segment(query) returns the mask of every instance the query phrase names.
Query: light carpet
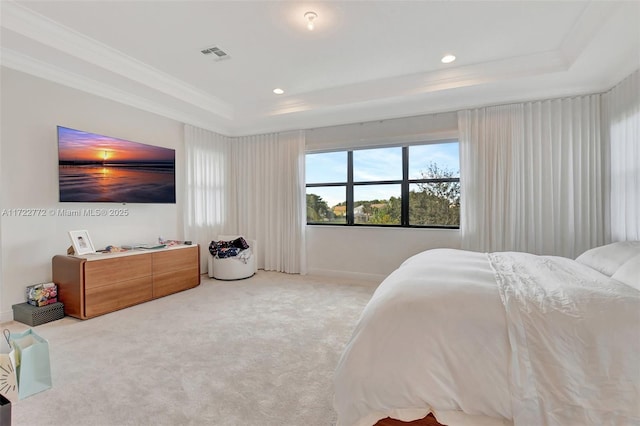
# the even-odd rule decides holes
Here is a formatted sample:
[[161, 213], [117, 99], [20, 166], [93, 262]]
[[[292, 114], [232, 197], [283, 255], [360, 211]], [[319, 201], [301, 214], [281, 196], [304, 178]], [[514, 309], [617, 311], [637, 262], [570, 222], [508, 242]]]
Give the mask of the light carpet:
[[[377, 284], [360, 281], [259, 271], [257, 275], [247, 280], [226, 282], [203, 278], [201, 285], [196, 288], [85, 321], [68, 318], [35, 327], [35, 331], [49, 341], [53, 388], [22, 400], [13, 405], [13, 425], [277, 425], [306, 426], [335, 424], [335, 413], [332, 407], [333, 391], [333, 374], [340, 355], [352, 332], [356, 322]], [[9, 328], [16, 332], [28, 328], [12, 321]]]

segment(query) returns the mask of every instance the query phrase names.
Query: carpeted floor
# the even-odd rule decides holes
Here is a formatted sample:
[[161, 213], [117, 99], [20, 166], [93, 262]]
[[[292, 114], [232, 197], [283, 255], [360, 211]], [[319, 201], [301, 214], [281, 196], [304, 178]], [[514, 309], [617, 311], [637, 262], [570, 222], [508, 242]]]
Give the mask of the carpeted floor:
[[[335, 413], [332, 407], [333, 389], [332, 376], [339, 357], [363, 308], [370, 298], [377, 284], [351, 280], [285, 274], [261, 271], [255, 276], [244, 281], [224, 282], [203, 278], [200, 287], [86, 321], [66, 317], [61, 320], [35, 327], [36, 332], [49, 340], [53, 382], [53, 388], [22, 400], [13, 405], [13, 425], [179, 425], [306, 426], [335, 424]], [[28, 328], [19, 323], [8, 323], [13, 332]]]

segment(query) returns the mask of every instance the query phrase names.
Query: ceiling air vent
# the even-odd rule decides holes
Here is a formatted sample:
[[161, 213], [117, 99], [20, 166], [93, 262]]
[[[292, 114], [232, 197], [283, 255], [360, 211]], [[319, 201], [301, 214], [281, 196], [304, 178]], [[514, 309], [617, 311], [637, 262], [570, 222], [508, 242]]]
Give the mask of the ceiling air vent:
[[229, 59], [230, 57], [227, 53], [218, 47], [216, 46], [212, 46], [214, 47], [208, 47], [200, 50], [203, 55], [210, 57], [217, 61], [225, 59]]

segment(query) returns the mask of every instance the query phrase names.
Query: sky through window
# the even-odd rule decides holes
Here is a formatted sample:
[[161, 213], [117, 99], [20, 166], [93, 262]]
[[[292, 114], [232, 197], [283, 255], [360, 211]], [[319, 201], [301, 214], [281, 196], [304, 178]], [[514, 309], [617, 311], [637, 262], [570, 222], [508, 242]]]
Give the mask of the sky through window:
[[[359, 182], [383, 180], [402, 180], [402, 147], [396, 147], [371, 149], [354, 150], [354, 182]], [[425, 172], [431, 163], [436, 163], [439, 169], [453, 172], [455, 177], [459, 177], [459, 144], [455, 143], [442, 143], [423, 145], [413, 145], [409, 147], [409, 179], [418, 179], [422, 177], [421, 172]], [[306, 154], [306, 184], [347, 182], [347, 151]], [[360, 187], [355, 196], [355, 201], [387, 200], [391, 197], [399, 197], [397, 185], [375, 185], [368, 187]], [[321, 196], [327, 203], [331, 207], [345, 201], [345, 188], [307, 188], [307, 193], [314, 193]]]

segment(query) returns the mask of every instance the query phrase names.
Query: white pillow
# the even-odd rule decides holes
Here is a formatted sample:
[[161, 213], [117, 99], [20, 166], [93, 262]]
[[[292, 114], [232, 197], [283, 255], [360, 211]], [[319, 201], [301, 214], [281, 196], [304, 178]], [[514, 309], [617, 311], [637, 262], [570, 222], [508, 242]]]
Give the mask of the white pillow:
[[622, 282], [630, 286], [640, 290], [640, 255], [637, 255], [629, 260], [620, 267], [611, 278]]
[[576, 261], [592, 268], [610, 277], [627, 261], [635, 256], [640, 254], [640, 241], [626, 241], [622, 242], [618, 242], [598, 247], [588, 250], [576, 258]]

